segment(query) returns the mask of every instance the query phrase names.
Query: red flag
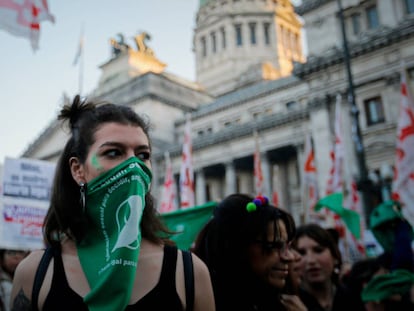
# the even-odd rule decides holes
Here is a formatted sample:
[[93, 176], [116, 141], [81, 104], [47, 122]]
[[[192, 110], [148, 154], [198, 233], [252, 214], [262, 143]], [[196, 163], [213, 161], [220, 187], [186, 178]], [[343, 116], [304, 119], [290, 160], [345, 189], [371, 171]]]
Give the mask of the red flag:
[[192, 150], [191, 127], [191, 121], [189, 116], [187, 116], [184, 132], [184, 139], [182, 155], [182, 161], [180, 175], [180, 194], [181, 208], [186, 208], [191, 207], [195, 205], [194, 182], [194, 176], [192, 160]]
[[47, 0], [24, 0], [20, 1], [10, 0], [0, 0], [0, 27], [13, 35], [25, 37], [30, 39], [33, 50], [37, 50], [40, 33], [40, 23], [43, 21], [49, 21], [54, 23], [54, 16], [49, 13]]
[[260, 150], [258, 138], [258, 134], [255, 130], [254, 135], [255, 142], [254, 163], [254, 171], [255, 187], [255, 191], [256, 195], [263, 195], [263, 177], [261, 163], [260, 154]]
[[393, 199], [400, 201], [402, 204], [402, 212], [404, 216], [411, 225], [414, 226], [414, 145], [414, 103], [413, 98], [409, 91], [406, 80], [405, 70], [402, 70], [401, 77], [401, 92], [400, 111], [397, 128], [396, 156], [395, 165], [395, 172], [393, 180]]
[[171, 162], [170, 157], [168, 152], [166, 152], [165, 155], [166, 172], [165, 176], [165, 180], [163, 185], [163, 189], [161, 203], [159, 211], [161, 213], [169, 212], [173, 211], [177, 209], [176, 200], [176, 189], [174, 180], [173, 175]]

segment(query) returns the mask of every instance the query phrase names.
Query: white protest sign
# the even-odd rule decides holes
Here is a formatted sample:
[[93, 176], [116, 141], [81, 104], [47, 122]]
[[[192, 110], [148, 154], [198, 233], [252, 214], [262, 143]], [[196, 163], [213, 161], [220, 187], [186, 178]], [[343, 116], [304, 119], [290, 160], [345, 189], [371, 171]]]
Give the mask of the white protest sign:
[[51, 193], [51, 189], [54, 176], [55, 164], [50, 162], [38, 160], [22, 158], [17, 159], [7, 158], [6, 157], [3, 170], [3, 192], [1, 208], [2, 210], [0, 222], [0, 248], [23, 249], [35, 249], [43, 247], [42, 227], [44, 218], [48, 209]]

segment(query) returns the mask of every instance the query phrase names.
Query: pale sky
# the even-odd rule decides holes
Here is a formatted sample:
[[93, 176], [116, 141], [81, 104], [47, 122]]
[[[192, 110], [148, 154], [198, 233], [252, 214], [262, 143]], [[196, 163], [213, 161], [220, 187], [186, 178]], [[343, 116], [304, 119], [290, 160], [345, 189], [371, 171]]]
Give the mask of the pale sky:
[[198, 0], [72, 0], [68, 1], [58, 0], [48, 0], [49, 9], [55, 18], [55, 23], [42, 22], [38, 51], [33, 52], [28, 39], [14, 36], [0, 28], [0, 110], [0, 163], [3, 163], [6, 156], [14, 158], [21, 156], [24, 151], [43, 131], [56, 116], [60, 108], [62, 94], [66, 92], [71, 98], [79, 91], [79, 66], [72, 66], [77, 51], [82, 24], [84, 24], [85, 49], [84, 60], [84, 75], [83, 91], [87, 94], [97, 87], [101, 72], [98, 66], [110, 59], [110, 50], [109, 39], [121, 32], [127, 39], [127, 43], [136, 48], [131, 38], [143, 30], [151, 34], [151, 40], [147, 42], [159, 59], [167, 64], [167, 71], [191, 80], [195, 80], [194, 57], [192, 50], [193, 30], [195, 26], [195, 14], [198, 7]]
[[166, 71], [191, 80], [195, 81], [195, 58], [192, 50], [193, 32], [195, 25], [195, 15], [198, 8], [199, 0], [48, 0], [49, 9], [56, 19], [54, 24], [47, 21], [41, 23], [39, 50], [33, 52], [28, 39], [12, 35], [0, 28], [0, 149], [0, 165], [6, 156], [14, 158], [20, 157], [27, 148], [56, 117], [59, 110], [63, 92], [72, 98], [79, 92], [79, 66], [72, 66], [78, 47], [82, 25], [84, 25], [84, 50], [83, 95], [87, 94], [96, 88], [101, 74], [99, 66], [110, 59], [109, 39], [121, 32], [127, 39], [127, 43], [135, 47], [132, 37], [144, 30], [152, 36], [147, 45], [154, 50], [156, 56], [167, 65]]

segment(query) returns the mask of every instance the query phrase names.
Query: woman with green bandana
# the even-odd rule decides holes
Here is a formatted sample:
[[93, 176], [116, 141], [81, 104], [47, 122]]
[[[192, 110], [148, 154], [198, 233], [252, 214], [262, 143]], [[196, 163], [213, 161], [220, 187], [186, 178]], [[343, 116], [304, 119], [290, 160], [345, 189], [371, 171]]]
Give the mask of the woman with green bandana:
[[[57, 119], [70, 123], [71, 135], [58, 161], [50, 206], [44, 224], [44, 238], [48, 247], [47, 251], [34, 251], [21, 263], [16, 271], [12, 293], [12, 310], [85, 310], [98, 311], [131, 310], [162, 310], [167, 306], [169, 310], [187, 310], [184, 270], [184, 266], [180, 251], [161, 236], [167, 236], [168, 232], [158, 219], [149, 190], [151, 179], [151, 147], [148, 133], [149, 125], [129, 107], [103, 103], [96, 104], [82, 99], [77, 95], [71, 105], [65, 105]], [[196, 257], [192, 255], [194, 275], [194, 310], [214, 310], [214, 301], [208, 268]], [[45, 254], [52, 254], [50, 263], [44, 264]], [[39, 274], [45, 278], [39, 280]]]

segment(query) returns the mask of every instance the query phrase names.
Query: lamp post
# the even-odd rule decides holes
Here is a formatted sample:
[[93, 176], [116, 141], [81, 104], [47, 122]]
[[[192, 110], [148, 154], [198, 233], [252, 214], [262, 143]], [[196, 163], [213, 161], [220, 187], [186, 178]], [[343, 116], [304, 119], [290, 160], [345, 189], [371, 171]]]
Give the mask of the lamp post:
[[341, 0], [337, 0], [339, 11], [339, 16], [342, 34], [343, 46], [344, 62], [345, 64], [348, 82], [348, 102], [351, 108], [352, 132], [358, 167], [359, 178], [358, 183], [358, 188], [361, 192], [364, 206], [364, 210], [366, 215], [366, 219], [368, 219], [372, 208], [370, 201], [369, 195], [371, 184], [368, 175], [368, 171], [366, 166], [364, 149], [360, 126], [359, 123], [359, 110], [356, 104], [353, 80], [351, 69], [350, 56], [348, 45], [345, 25]]

